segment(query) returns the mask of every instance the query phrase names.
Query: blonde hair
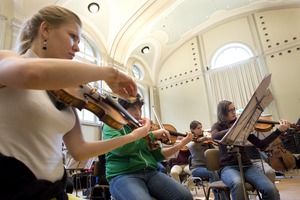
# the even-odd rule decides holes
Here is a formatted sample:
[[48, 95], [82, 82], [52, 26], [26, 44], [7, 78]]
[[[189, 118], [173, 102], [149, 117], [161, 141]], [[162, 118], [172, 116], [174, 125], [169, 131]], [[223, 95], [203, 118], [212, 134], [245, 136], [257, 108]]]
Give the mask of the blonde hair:
[[76, 14], [69, 10], [65, 8], [59, 6], [53, 5], [52, 5], [44, 7], [35, 14], [27, 21], [24, 23], [21, 29], [20, 35], [18, 39], [18, 45], [17, 50], [20, 55], [24, 54], [31, 46], [32, 43], [35, 37], [37, 37], [39, 28], [42, 22], [46, 22], [53, 26], [58, 27], [59, 27], [64, 24], [70, 22], [75, 22], [79, 24], [81, 28], [82, 27], [82, 23], [80, 19]]

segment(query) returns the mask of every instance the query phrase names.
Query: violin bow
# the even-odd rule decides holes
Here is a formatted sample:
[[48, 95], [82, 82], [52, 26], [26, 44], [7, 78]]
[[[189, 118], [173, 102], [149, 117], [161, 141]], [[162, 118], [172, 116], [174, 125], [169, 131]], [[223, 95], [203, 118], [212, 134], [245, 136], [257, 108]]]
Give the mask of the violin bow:
[[158, 122], [159, 125], [161, 129], [164, 129], [164, 127], [159, 118], [154, 108], [154, 106], [152, 106], [152, 109], [155, 117]]

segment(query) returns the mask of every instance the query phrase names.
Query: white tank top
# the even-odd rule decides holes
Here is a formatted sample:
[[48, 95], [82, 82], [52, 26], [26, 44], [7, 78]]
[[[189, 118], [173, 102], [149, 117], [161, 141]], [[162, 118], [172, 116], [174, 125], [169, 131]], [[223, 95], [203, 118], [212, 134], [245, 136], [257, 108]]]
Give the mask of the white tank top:
[[[48, 180], [53, 182], [61, 179], [64, 172], [63, 164], [62, 139], [63, 135], [73, 127], [75, 123], [75, 117], [74, 113], [70, 107], [62, 110], [58, 110], [50, 99], [46, 91], [42, 90], [28, 90], [5, 87], [0, 89], [0, 153], [1, 153], [7, 156], [11, 156], [21, 161], [31, 169], [38, 179]], [[37, 57], [32, 51], [28, 50], [24, 57]]]

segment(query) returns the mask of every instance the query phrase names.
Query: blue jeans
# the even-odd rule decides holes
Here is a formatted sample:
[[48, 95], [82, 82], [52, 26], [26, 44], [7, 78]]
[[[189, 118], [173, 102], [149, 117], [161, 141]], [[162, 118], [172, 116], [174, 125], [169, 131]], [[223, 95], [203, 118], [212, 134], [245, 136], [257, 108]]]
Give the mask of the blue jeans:
[[145, 170], [137, 173], [120, 175], [114, 178], [110, 182], [110, 191], [113, 198], [117, 200], [151, 200], [151, 197], [161, 200], [193, 200], [193, 197], [190, 191], [181, 184], [176, 181], [167, 175], [163, 173], [153, 170]]
[[206, 167], [200, 167], [196, 169], [192, 172], [192, 176], [195, 177], [205, 178], [209, 178], [209, 182], [212, 182], [218, 180], [218, 176], [217, 178], [216, 175], [214, 173], [207, 170]]
[[[261, 172], [254, 166], [244, 166], [243, 169], [245, 181], [251, 184], [261, 193], [262, 197], [263, 200], [278, 200], [280, 199], [279, 192], [276, 187], [274, 183], [273, 184], [267, 176]], [[228, 186], [230, 187], [231, 194], [232, 196], [232, 200], [240, 200], [244, 199], [244, 196], [242, 183], [240, 173], [239, 166], [227, 166], [222, 169], [221, 174], [221, 178], [224, 183]]]

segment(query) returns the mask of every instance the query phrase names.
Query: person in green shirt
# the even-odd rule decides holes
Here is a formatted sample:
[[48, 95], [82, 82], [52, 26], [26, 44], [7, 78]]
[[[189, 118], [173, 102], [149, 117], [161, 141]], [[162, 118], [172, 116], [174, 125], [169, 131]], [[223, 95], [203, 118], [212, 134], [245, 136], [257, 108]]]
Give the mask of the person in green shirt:
[[[164, 129], [158, 129], [160, 130], [150, 131], [148, 138], [142, 138], [130, 143], [124, 145], [107, 153], [106, 156], [106, 177], [109, 184], [112, 197], [117, 200], [151, 200], [152, 198], [170, 200], [192, 200], [193, 197], [190, 191], [181, 184], [165, 174], [157, 171], [157, 163], [168, 158], [181, 149], [194, 138], [191, 133], [187, 133], [186, 137], [179, 143], [169, 148], [162, 148], [161, 145], [154, 149], [149, 148], [149, 140], [155, 142], [159, 139], [164, 141], [169, 139], [170, 135], [168, 131]], [[144, 103], [140, 95], [138, 94], [135, 102], [131, 103], [119, 98], [118, 100], [119, 104], [127, 110], [129, 114], [137, 120], [146, 119], [141, 117], [142, 113], [141, 109]], [[106, 125], [103, 128], [103, 139], [106, 140], [130, 134], [135, 129], [129, 123], [119, 130], [116, 130]]]

